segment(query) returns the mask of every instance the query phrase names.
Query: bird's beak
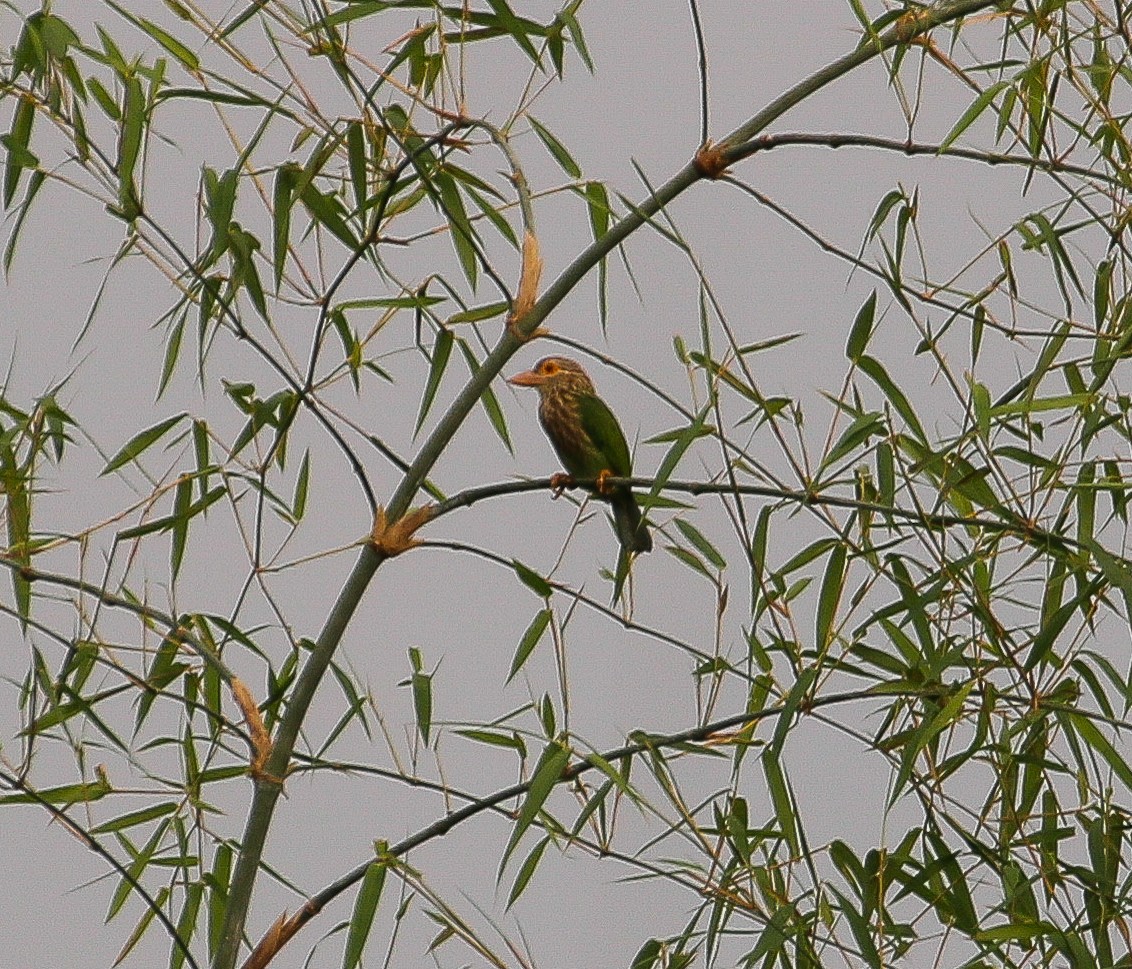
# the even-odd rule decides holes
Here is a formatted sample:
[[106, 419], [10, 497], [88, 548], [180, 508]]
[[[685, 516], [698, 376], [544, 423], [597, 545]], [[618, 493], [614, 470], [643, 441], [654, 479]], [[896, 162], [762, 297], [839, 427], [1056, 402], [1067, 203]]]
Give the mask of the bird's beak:
[[506, 379], [508, 383], [513, 385], [525, 387], [538, 387], [545, 383], [545, 377], [533, 371], [525, 371]]

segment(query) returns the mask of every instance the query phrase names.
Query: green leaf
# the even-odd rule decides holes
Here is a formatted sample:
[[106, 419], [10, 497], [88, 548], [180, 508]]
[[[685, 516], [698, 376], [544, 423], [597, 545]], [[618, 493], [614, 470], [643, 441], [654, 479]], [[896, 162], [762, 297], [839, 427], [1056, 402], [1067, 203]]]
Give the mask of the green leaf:
[[839, 541], [832, 549], [823, 578], [817, 610], [816, 635], [815, 644], [818, 650], [823, 652], [829, 648], [833, 638], [835, 621], [844, 583], [846, 559], [846, 546]]
[[337, 238], [352, 252], [357, 252], [361, 244], [345, 221], [345, 215], [341, 201], [336, 195], [319, 191], [308, 178], [299, 190], [300, 199], [314, 221], [321, 225]]
[[526, 831], [534, 821], [555, 786], [561, 781], [563, 773], [569, 763], [571, 751], [560, 739], [555, 739], [546, 746], [535, 768], [528, 786], [527, 796], [520, 810], [516, 824], [503, 856], [500, 867], [504, 866]]
[[179, 573], [187, 542], [190, 517], [188, 513], [192, 503], [192, 477], [182, 476], [178, 482], [175, 491], [173, 516], [174, 524], [171, 530], [170, 575], [175, 580]]
[[823, 470], [832, 466], [875, 436], [884, 438], [889, 432], [882, 415], [878, 412], [869, 411], [859, 415], [846, 429], [820, 465]]
[[174, 374], [179, 356], [187, 320], [188, 308], [190, 304], [186, 302], [184, 311], [180, 313], [176, 321], [170, 329], [166, 341], [166, 347], [159, 382], [157, 395], [160, 400]]
[[207, 882], [210, 890], [208, 935], [209, 941], [209, 956], [214, 958], [220, 942], [228, 898], [233, 855], [233, 849], [229, 843], [224, 842], [217, 845], [214, 855], [211, 876]]
[[849, 360], [856, 363], [863, 355], [873, 331], [877, 298], [875, 288], [858, 312], [850, 332], [846, 347], [846, 354]]
[[773, 749], [767, 748], [764, 752], [762, 759], [764, 774], [780, 831], [795, 857], [801, 854], [797, 817], [795, 812], [793, 799], [789, 791], [786, 779], [781, 767], [779, 756]]
[[296, 522], [301, 520], [305, 513], [309, 489], [310, 467], [310, 452], [309, 448], [305, 451], [297, 477], [291, 507], [291, 515]]
[[[884, 965], [877, 950], [873, 935], [873, 929], [865, 912], [858, 911], [851, 901], [835, 888], [831, 886], [831, 890], [839, 902], [837, 908], [847, 920], [851, 931], [866, 965], [879, 968]], [[863, 908], [867, 908], [869, 901], [862, 898]]]
[[252, 234], [244, 230], [237, 222], [233, 221], [228, 228], [229, 247], [233, 266], [231, 282], [234, 291], [242, 286], [259, 315], [267, 321], [268, 317], [265, 294], [260, 279], [255, 257], [261, 246], [259, 240]]
[[[701, 574], [710, 581], [714, 581], [715, 577], [700, 557], [687, 549], [672, 545], [666, 545], [664, 549], [679, 561]], [[618, 591], [623, 583], [622, 569], [618, 569], [618, 579], [622, 581], [617, 585]]]
[[508, 309], [508, 302], [500, 301], [458, 312], [450, 316], [445, 322], [445, 326], [474, 322], [478, 322], [501, 315]]
[[1086, 545], [1096, 558], [1101, 568], [1105, 578], [1121, 592], [1124, 599], [1126, 612], [1126, 619], [1132, 623], [1132, 569], [1126, 559], [1114, 557], [1103, 547], [1094, 540], [1090, 540]]
[[595, 71], [595, 67], [588, 49], [582, 29], [573, 12], [581, 5], [576, 3], [572, 3], [558, 13], [557, 19], [564, 23], [572, 41], [581, 59], [592, 75]]
[[138, 215], [139, 198], [134, 178], [135, 170], [142, 144], [146, 110], [146, 98], [140, 81], [135, 76], [124, 81], [125, 92], [119, 140], [116, 170], [119, 182], [119, 194], [118, 203], [125, 218], [130, 221]]
[[180, 413], [140, 432], [128, 441], [109, 461], [100, 474], [106, 475], [134, 460], [160, 439], [188, 415]]
[[163, 886], [155, 895], [153, 900], [154, 904], [146, 906], [141, 917], [117, 956], [114, 965], [121, 965], [141, 940], [158, 912], [164, 910], [171, 893], [168, 886]]
[[511, 563], [519, 579], [540, 597], [547, 600], [553, 594], [553, 589], [549, 582], [539, 574], [517, 560], [513, 559]]
[[966, 110], [943, 140], [939, 148], [940, 153], [946, 151], [978, 118], [1004, 89], [1010, 87], [1013, 82], [1005, 80], [996, 83], [982, 92]]
[[658, 496], [670, 478], [688, 448], [703, 434], [705, 421], [711, 407], [710, 403], [705, 405], [689, 425], [683, 428], [664, 456], [658, 469], [648, 496], [644, 503], [646, 507], [650, 505], [652, 499]]
[[659, 961], [662, 951], [662, 945], [656, 938], [650, 938], [639, 949], [631, 962], [630, 969], [652, 969]]
[[371, 863], [367, 868], [357, 895], [349, 925], [343, 960], [343, 969], [355, 969], [360, 963], [364, 949], [380, 900], [388, 867], [387, 861], [380, 859]]
[[347, 157], [356, 210], [361, 213], [366, 205], [368, 194], [368, 174], [364, 126], [358, 121], [350, 121], [347, 126], [346, 135]]
[[726, 561], [718, 551], [700, 531], [688, 521], [682, 518], [675, 518], [675, 524], [685, 537], [716, 569], [721, 571], [727, 567]]
[[517, 648], [506, 682], [509, 683], [524, 665], [550, 623], [552, 616], [551, 609], [542, 609], [536, 615], [524, 633]]
[[507, 908], [510, 908], [521, 895], [528, 885], [540, 862], [547, 846], [550, 842], [550, 837], [544, 837], [535, 846], [524, 861], [513, 883], [507, 902]]
[[[272, 108], [278, 110], [270, 100], [251, 94], [234, 94], [226, 92], [200, 90], [193, 88], [163, 88], [154, 95], [155, 102], [179, 99], [198, 100], [210, 103], [241, 107]], [[286, 111], [280, 112], [290, 118], [295, 117]], [[99, 102], [106, 108], [102, 98], [98, 97]], [[92, 78], [88, 83], [94, 84], [96, 80]]]
[[81, 803], [90, 803], [104, 797], [112, 791], [110, 783], [103, 775], [93, 782], [69, 784], [37, 791], [33, 794], [21, 793], [0, 796], [0, 805], [13, 804], [40, 804], [45, 802], [49, 804], [66, 806]]
[[577, 179], [581, 177], [582, 171], [563, 144], [545, 127], [532, 116], [528, 114], [528, 120], [537, 135], [562, 169], [572, 178]]
[[[218, 176], [214, 169], [205, 166], [202, 176], [202, 182], [205, 199], [205, 213], [212, 230], [212, 238], [202, 264], [205, 267], [211, 266], [228, 250], [230, 229], [238, 186], [238, 173], [231, 168]], [[204, 301], [202, 297], [202, 311]]]
[[118, 533], [116, 537], [118, 541], [125, 541], [157, 532], [165, 531], [176, 527], [186, 518], [192, 518], [204, 511], [227, 493], [224, 485], [218, 485], [187, 508], [183, 514], [175, 514], [147, 522], [140, 525], [125, 529]]
[[429, 744], [432, 712], [432, 674], [424, 673], [421, 664], [421, 655], [419, 650], [414, 647], [409, 650], [413, 671], [410, 678], [414, 707], [418, 729], [425, 744]]
[[516, 733], [506, 734], [493, 731], [467, 728], [453, 731], [457, 734], [475, 742], [517, 751], [524, 760], [527, 753], [527, 747], [521, 736]]
[[439, 332], [434, 346], [425, 390], [421, 402], [414, 431], [414, 436], [419, 432], [437, 394], [444, 372], [449, 360], [454, 341], [454, 336], [451, 330], [442, 328]]
[[155, 40], [188, 70], [193, 72], [200, 71], [200, 62], [195, 53], [166, 31], [152, 22], [140, 17], [134, 17], [112, 0], [107, 0], [108, 5], [125, 17]]
[[857, 360], [857, 366], [874, 381], [893, 405], [915, 435], [923, 442], [927, 439], [919, 419], [904, 393], [894, 384], [882, 364], [871, 356], [863, 355]]
[[545, 31], [540, 25], [528, 19], [516, 16], [505, 0], [486, 0], [495, 13], [495, 18], [490, 18], [482, 14], [478, 18], [481, 22], [490, 23], [494, 21], [536, 65], [540, 64], [539, 54], [527, 34], [544, 35]]
[[38, 161], [28, 148], [35, 115], [34, 101], [30, 97], [18, 99], [13, 116], [12, 128], [9, 133], [1, 139], [7, 151], [4, 181], [4, 207], [9, 207], [17, 189], [23, 169], [36, 167]]
[[963, 717], [965, 701], [976, 683], [972, 680], [956, 688], [950, 697], [939, 708], [933, 717], [924, 721], [907, 740], [901, 753], [900, 768], [893, 784], [889, 804], [894, 804], [911, 778], [918, 755], [929, 746], [941, 732], [950, 727]]
[[[32, 174], [23, 200], [20, 204], [4, 250], [3, 261], [3, 272], [10, 273], [21, 231], [34, 201], [47, 179], [47, 172], [36, 170]], [[34, 164], [38, 162], [33, 159]]]
[[438, 172], [434, 177], [436, 187], [439, 193], [440, 206], [448, 222], [453, 245], [465, 277], [474, 291], [476, 287], [478, 267], [478, 259], [475, 247], [477, 237], [473, 226], [467, 215], [463, 201], [454, 178], [448, 172]]
[[[185, 890], [185, 899], [181, 914], [177, 924], [177, 933], [180, 938], [186, 940], [191, 939], [195, 933], [197, 917], [204, 893], [204, 883], [200, 881], [192, 881]], [[175, 946], [172, 951], [170, 959], [170, 969], [180, 969], [184, 964], [186, 954], [183, 948]]]
[[272, 212], [273, 228], [273, 264], [276, 293], [278, 292], [285, 266], [290, 235], [291, 214], [294, 202], [294, 192], [301, 171], [296, 164], [284, 164], [278, 169], [274, 183]]
[[[608, 191], [602, 182], [590, 181], [585, 184], [583, 192], [587, 207], [591, 228], [595, 242], [600, 240], [608, 232], [612, 216], [612, 210]], [[604, 333], [608, 320], [608, 257], [603, 255], [598, 266], [597, 292], [599, 307], [599, 320]]]

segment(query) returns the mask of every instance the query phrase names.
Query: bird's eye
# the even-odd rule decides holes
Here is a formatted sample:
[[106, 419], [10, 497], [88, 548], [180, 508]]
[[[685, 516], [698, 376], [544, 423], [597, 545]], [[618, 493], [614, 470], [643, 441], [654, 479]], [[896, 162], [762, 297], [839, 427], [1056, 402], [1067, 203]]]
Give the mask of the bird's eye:
[[542, 370], [545, 375], [554, 375], [558, 370], [558, 365], [551, 361], [548, 361], [543, 365]]

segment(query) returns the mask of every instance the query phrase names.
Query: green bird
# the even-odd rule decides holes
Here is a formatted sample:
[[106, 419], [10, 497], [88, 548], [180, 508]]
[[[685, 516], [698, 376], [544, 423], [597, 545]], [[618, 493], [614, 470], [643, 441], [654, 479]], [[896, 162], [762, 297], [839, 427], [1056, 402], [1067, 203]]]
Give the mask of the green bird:
[[604, 479], [611, 477], [629, 477], [631, 473], [631, 457], [623, 432], [611, 410], [597, 394], [591, 379], [577, 362], [569, 358], [556, 356], [542, 359], [530, 370], [515, 375], [507, 381], [513, 385], [537, 388], [540, 398], [538, 412], [540, 422], [571, 479], [596, 479], [594, 494], [611, 503], [617, 536], [625, 552], [651, 552], [652, 540], [632, 491], [628, 486], [607, 486]]

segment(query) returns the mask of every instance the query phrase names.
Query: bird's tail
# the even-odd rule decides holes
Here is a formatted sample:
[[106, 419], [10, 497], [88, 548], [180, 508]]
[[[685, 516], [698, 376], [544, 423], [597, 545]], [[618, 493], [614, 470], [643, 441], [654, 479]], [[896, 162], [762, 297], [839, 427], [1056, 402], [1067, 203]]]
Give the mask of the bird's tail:
[[653, 547], [652, 539], [635, 497], [628, 488], [617, 491], [611, 498], [614, 520], [619, 541], [622, 547], [628, 551], [639, 553], [650, 552]]

